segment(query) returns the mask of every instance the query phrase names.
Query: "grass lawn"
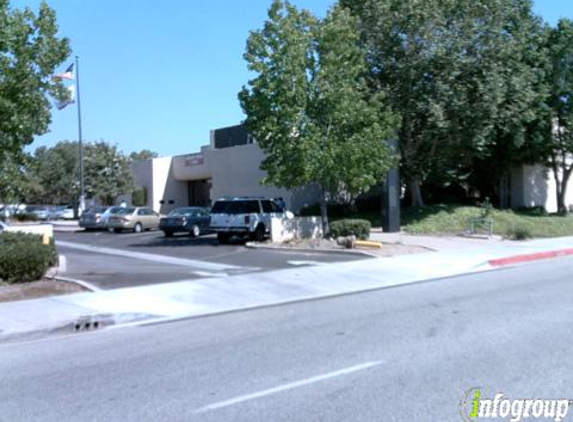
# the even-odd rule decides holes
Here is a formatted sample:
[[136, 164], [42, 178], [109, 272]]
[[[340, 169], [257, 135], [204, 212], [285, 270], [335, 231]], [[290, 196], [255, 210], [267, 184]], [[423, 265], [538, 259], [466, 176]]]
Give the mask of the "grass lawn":
[[[495, 235], [512, 238], [545, 237], [573, 236], [573, 215], [564, 216], [550, 215], [542, 215], [533, 211], [524, 211], [502, 210], [493, 209], [488, 217], [494, 221], [493, 231]], [[402, 229], [406, 232], [413, 234], [459, 234], [469, 229], [469, 219], [482, 216], [482, 209], [478, 207], [453, 205], [436, 205], [420, 208], [402, 208]], [[370, 220], [373, 226], [381, 227], [381, 218], [379, 213], [356, 213], [351, 218], [364, 218]]]

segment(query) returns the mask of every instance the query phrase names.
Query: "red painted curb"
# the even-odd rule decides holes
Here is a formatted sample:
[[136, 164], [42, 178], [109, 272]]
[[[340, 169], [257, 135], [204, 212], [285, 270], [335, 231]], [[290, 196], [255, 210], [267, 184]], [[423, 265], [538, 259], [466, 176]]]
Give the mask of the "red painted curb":
[[489, 260], [488, 263], [492, 266], [500, 266], [509, 265], [546, 259], [554, 258], [558, 257], [563, 256], [573, 255], [573, 248], [567, 248], [569, 249], [555, 250], [551, 251], [528, 254], [519, 255], [505, 258]]

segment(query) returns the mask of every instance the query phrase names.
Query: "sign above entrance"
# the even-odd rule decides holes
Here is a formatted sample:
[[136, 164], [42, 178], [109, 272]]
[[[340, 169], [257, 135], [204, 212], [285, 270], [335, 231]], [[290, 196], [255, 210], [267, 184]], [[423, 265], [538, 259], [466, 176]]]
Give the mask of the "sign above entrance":
[[185, 156], [185, 166], [187, 167], [200, 165], [204, 164], [204, 158], [202, 153], [195, 153], [197, 154], [192, 154]]

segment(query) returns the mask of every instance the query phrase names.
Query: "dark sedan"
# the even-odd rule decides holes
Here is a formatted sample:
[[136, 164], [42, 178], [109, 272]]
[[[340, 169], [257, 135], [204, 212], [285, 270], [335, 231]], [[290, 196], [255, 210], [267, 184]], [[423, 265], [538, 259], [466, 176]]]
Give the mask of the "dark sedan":
[[209, 231], [210, 221], [209, 211], [207, 209], [199, 207], [184, 207], [172, 210], [166, 217], [161, 218], [159, 226], [159, 229], [163, 231], [166, 237], [170, 237], [177, 232], [188, 232], [192, 237], [196, 237]]

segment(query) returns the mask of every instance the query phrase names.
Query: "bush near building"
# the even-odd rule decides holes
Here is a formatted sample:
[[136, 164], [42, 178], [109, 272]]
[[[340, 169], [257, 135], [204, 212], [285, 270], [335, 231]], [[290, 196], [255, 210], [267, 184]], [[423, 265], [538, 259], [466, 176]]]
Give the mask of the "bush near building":
[[143, 187], [137, 187], [132, 193], [132, 202], [133, 206], [145, 206], [147, 202], [147, 192], [145, 188]]
[[38, 217], [37, 214], [29, 212], [24, 212], [16, 214], [15, 214], [10, 218], [13, 220], [19, 222], [34, 222], [38, 221]]
[[51, 239], [50, 244], [46, 245], [42, 244], [42, 236], [33, 234], [17, 233], [5, 232], [7, 233], [0, 233], [0, 283], [6, 283], [10, 284], [23, 283], [39, 280], [45, 275], [48, 269], [58, 263], [58, 257], [54, 239]]
[[358, 219], [342, 219], [344, 220], [333, 221], [330, 226], [330, 234], [334, 237], [345, 236], [349, 236], [354, 235], [359, 239], [364, 240], [368, 239], [370, 235], [371, 224], [368, 220]]

